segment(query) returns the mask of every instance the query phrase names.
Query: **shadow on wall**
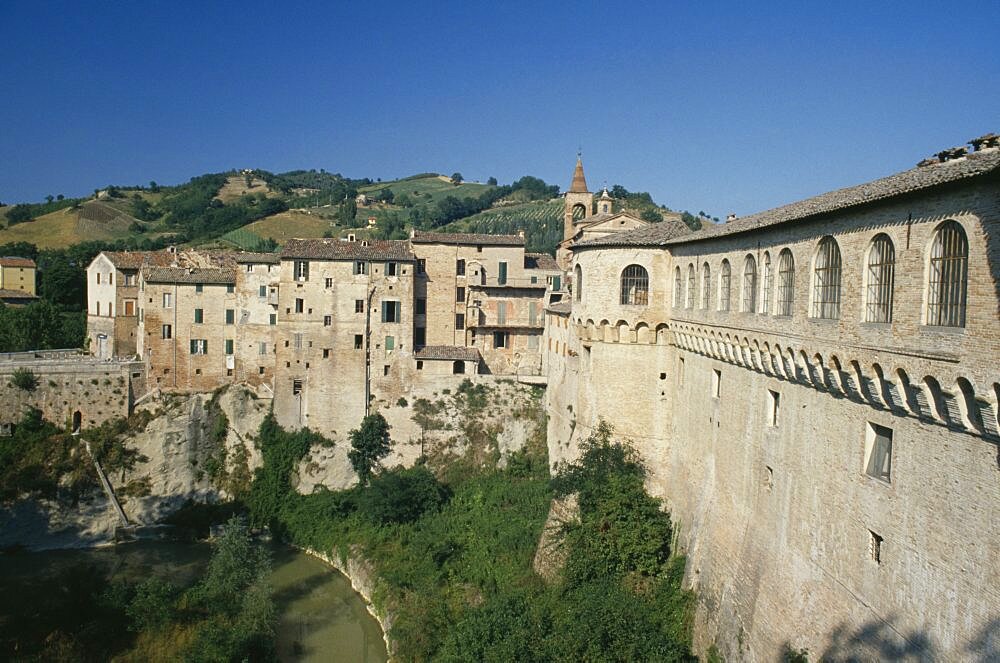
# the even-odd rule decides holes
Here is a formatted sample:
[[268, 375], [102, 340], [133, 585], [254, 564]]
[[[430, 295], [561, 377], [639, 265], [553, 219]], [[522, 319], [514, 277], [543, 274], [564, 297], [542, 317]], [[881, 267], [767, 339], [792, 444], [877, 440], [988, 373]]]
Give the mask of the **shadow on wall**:
[[[894, 627], [895, 616], [885, 620], [871, 621], [852, 631], [843, 623], [829, 634], [828, 643], [819, 656], [809, 652], [809, 658], [831, 663], [851, 663], [870, 660], [889, 661], [928, 662], [945, 660], [926, 633], [917, 631], [904, 634]], [[1000, 617], [991, 620], [970, 643], [965, 652], [970, 660], [982, 663], [1000, 661]], [[800, 660], [796, 655], [797, 650], [786, 642], [782, 649], [786, 652], [783, 660], [788, 661]]]

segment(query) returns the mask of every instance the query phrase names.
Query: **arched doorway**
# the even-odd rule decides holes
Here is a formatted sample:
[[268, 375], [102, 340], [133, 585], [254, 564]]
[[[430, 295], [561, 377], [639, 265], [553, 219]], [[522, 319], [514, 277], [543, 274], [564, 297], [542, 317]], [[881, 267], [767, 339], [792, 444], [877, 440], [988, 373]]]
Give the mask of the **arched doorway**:
[[82, 427], [82, 413], [78, 410], [73, 413], [72, 418], [72, 434], [77, 436], [80, 432]]
[[465, 361], [453, 361], [453, 374], [465, 374]]

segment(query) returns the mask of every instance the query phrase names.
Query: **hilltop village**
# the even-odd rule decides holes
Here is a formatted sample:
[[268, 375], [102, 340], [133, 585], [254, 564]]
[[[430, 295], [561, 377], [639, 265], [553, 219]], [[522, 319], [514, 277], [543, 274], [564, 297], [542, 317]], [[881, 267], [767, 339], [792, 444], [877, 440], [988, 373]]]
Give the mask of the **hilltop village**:
[[676, 524], [676, 550], [688, 556], [684, 583], [698, 592], [694, 648], [705, 652], [712, 643], [730, 660], [772, 660], [789, 645], [817, 650], [832, 639], [857, 640], [871, 652], [914, 652], [941, 660], [973, 659], [994, 644], [1000, 624], [1000, 460], [1000, 316], [1000, 137], [990, 134], [895, 175], [694, 231], [678, 221], [650, 222], [614, 209], [609, 193], [590, 192], [580, 159], [565, 198], [564, 233], [555, 256], [525, 252], [524, 236], [413, 232], [407, 240], [291, 239], [276, 254], [187, 249], [100, 253], [87, 268], [89, 367], [128, 382], [128, 398], [91, 408], [61, 396], [38, 403], [54, 421], [69, 417], [78, 428], [124, 414], [148, 394], [210, 392], [228, 384], [244, 385], [271, 402], [278, 424], [289, 429], [308, 428], [339, 441], [369, 412], [385, 410], [391, 424], [407, 431], [406, 402], [472, 380], [544, 384], [551, 466], [578, 456], [580, 443], [604, 421], [633, 443], [649, 469], [648, 490], [663, 499]]

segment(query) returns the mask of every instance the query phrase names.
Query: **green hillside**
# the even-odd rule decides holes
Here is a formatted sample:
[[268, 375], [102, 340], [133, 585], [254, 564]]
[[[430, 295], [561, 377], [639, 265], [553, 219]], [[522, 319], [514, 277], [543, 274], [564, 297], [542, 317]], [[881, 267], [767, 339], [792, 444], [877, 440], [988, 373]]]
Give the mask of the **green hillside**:
[[452, 222], [437, 229], [443, 232], [460, 232], [498, 234], [515, 234], [521, 230], [525, 231], [527, 251], [553, 254], [558, 243], [562, 239], [564, 203], [561, 197], [546, 201], [537, 201], [489, 209], [469, 217]]

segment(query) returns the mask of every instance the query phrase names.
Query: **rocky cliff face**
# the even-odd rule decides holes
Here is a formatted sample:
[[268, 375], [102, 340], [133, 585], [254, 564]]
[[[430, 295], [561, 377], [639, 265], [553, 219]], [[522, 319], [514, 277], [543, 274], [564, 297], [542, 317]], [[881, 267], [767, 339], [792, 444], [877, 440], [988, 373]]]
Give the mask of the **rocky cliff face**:
[[[262, 461], [253, 440], [269, 408], [269, 401], [259, 400], [250, 392], [236, 386], [213, 394], [196, 394], [182, 397], [168, 396], [144, 404], [138, 409], [150, 412], [152, 417], [142, 430], [129, 435], [126, 445], [140, 454], [140, 461], [127, 471], [112, 473], [108, 477], [131, 524], [152, 526], [174, 512], [188, 500], [213, 501], [230, 497], [230, 492], [239, 480], [249, 478]], [[121, 523], [104, 492], [96, 488], [75, 503], [28, 498], [0, 507], [0, 548], [17, 545], [35, 549], [89, 546], [112, 542]]]

